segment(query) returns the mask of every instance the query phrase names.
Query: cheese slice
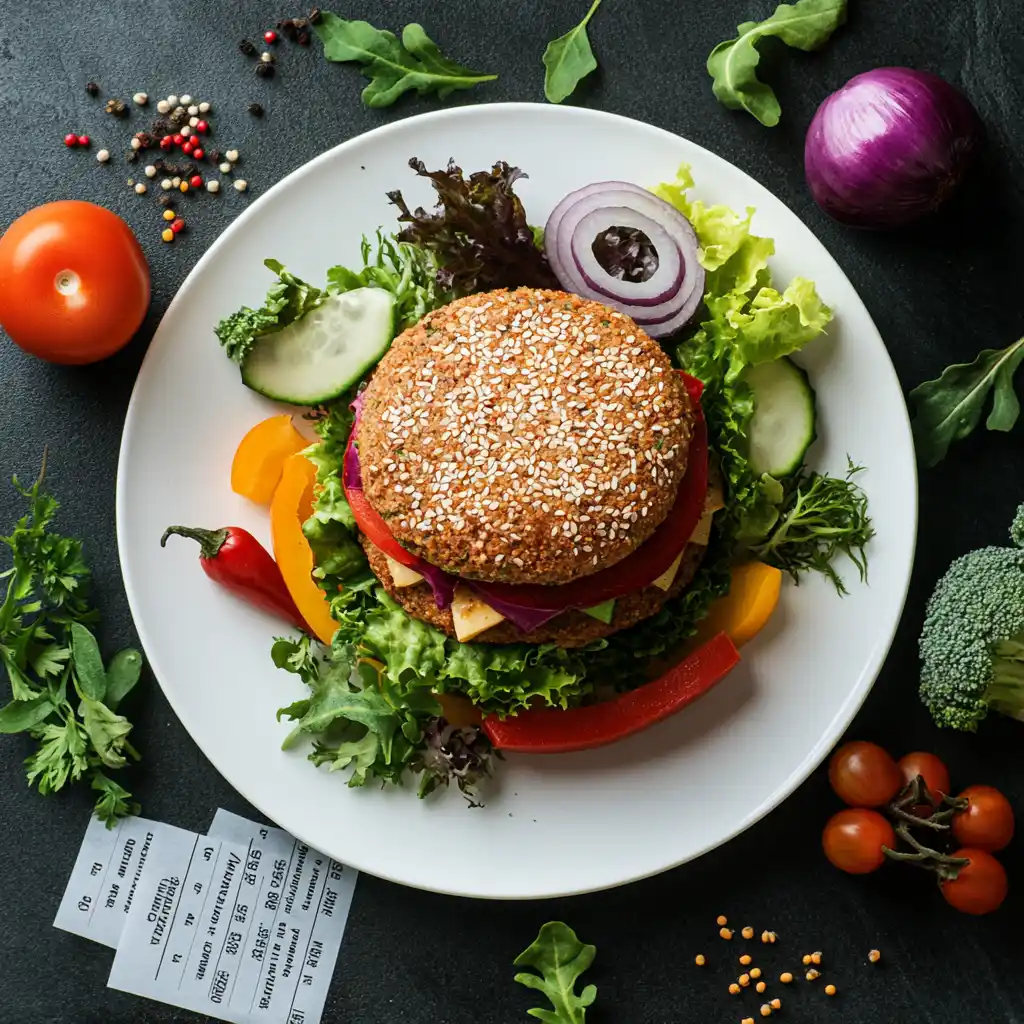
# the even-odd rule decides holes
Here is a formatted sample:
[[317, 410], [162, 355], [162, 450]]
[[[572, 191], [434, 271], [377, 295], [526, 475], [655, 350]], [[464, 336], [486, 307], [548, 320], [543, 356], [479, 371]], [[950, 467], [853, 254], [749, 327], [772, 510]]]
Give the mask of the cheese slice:
[[704, 507], [706, 512], [714, 512], [724, 508], [724, 494], [721, 485], [716, 482], [712, 482], [709, 486]]
[[682, 551], [667, 570], [650, 584], [656, 587], [666, 592], [670, 589], [678, 571], [683, 555]]
[[385, 556], [387, 561], [387, 565], [395, 587], [400, 588], [409, 587], [423, 581], [423, 576], [393, 559], [389, 556]]
[[701, 518], [689, 540], [689, 543], [705, 546], [709, 543], [714, 512], [708, 511]]
[[479, 634], [504, 620], [504, 616], [492, 608], [462, 585], [457, 585], [454, 592], [451, 609], [456, 637], [461, 642], [466, 642]]

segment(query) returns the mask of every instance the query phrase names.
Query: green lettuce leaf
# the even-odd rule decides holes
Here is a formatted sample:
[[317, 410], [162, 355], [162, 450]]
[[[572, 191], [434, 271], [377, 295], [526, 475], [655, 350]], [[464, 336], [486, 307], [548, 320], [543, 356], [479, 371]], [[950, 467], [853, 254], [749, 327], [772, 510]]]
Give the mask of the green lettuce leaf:
[[548, 922], [542, 926], [536, 940], [514, 960], [514, 966], [531, 968], [534, 973], [524, 972], [516, 974], [514, 980], [530, 989], [543, 993], [551, 1003], [553, 1010], [531, 1009], [528, 1014], [548, 1024], [585, 1024], [586, 1009], [596, 1000], [597, 990], [593, 984], [587, 985], [579, 994], [574, 990], [580, 977], [592, 964], [596, 954], [596, 947], [582, 943], [571, 928], [561, 922]]

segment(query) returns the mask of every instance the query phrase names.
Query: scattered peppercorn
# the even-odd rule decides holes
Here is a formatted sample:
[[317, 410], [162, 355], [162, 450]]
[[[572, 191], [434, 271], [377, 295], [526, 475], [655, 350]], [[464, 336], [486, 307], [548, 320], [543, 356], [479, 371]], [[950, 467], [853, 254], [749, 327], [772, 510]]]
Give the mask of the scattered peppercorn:
[[[170, 207], [174, 200], [173, 196], [167, 195], [160, 195], [158, 198], [158, 203], [163, 207]], [[165, 217], [167, 212], [171, 212], [173, 217], [173, 210], [165, 210]], [[169, 188], [171, 182], [167, 181], [165, 186]], [[160, 186], [164, 187], [166, 183], [162, 182]]]
[[741, 934], [744, 939], [749, 939], [753, 937], [754, 933], [754, 929], [750, 926], [745, 926], [742, 930]]
[[238, 47], [242, 54], [250, 57], [256, 55], [256, 48], [248, 39], [244, 39], [239, 42]]
[[162, 216], [165, 221], [172, 221], [177, 217], [174, 211], [170, 209], [166, 209]]
[[171, 110], [171, 106], [165, 98], [157, 102], [156, 107], [157, 111], [161, 114], [167, 114]]
[[210, 151], [209, 156], [210, 159], [213, 163], [218, 164], [222, 161], [222, 154], [220, 150], [215, 149]]
[[758, 981], [755, 987], [757, 993], [764, 993], [766, 990], [766, 983], [763, 981]]
[[144, 92], [137, 92], [132, 97], [133, 101], [136, 105], [143, 106], [148, 103], [148, 95]]
[[172, 181], [168, 178], [166, 178], [161, 181], [161, 188], [166, 191], [169, 191], [172, 187]]
[[182, 110], [174, 110], [170, 115], [169, 121], [176, 127], [180, 127], [187, 122], [187, 114]]
[[100, 88], [97, 83], [93, 81], [88, 81], [85, 86], [85, 90], [87, 94], [93, 97], [97, 96], [100, 92]]
[[196, 160], [202, 160], [205, 155], [205, 151], [198, 146], [194, 148], [192, 155]]
[[829, 984], [825, 986], [824, 992], [828, 996], [835, 996], [837, 991], [835, 984]]
[[262, 117], [264, 114], [264, 109], [261, 104], [254, 102], [248, 105], [247, 109], [250, 114], [257, 117]]
[[297, 29], [295, 19], [282, 19], [277, 24], [277, 30], [292, 42], [295, 42], [297, 37]]
[[125, 103], [121, 99], [111, 98], [105, 105], [105, 112], [116, 117], [124, 117], [127, 113], [127, 108]]
[[881, 960], [881, 955], [880, 951], [876, 949], [869, 950], [868, 958], [871, 963], [877, 963]]
[[232, 149], [227, 151], [224, 155], [227, 161], [232, 164], [237, 163], [239, 159], [239, 153], [236, 149]]
[[75, 148], [78, 144], [78, 136], [73, 133], [68, 133], [64, 138], [64, 144], [69, 148]]
[[171, 230], [176, 234], [180, 233], [186, 226], [184, 218], [178, 217], [171, 222]]
[[105, 149], [102, 149], [96, 153], [96, 160], [101, 163], [105, 163], [109, 161], [110, 157], [109, 151]]
[[201, 176], [196, 174], [190, 178], [189, 183], [190, 186], [197, 189], [202, 187], [203, 183], [203, 180]]
[[157, 173], [157, 168], [153, 165], [147, 165], [144, 169], [145, 176], [151, 179], [156, 177]]
[[278, 36], [274, 30], [268, 30], [264, 32], [263, 37], [264, 41], [268, 44], [273, 44], [277, 42]]
[[84, 147], [89, 147], [91, 142], [89, 135], [80, 135], [77, 139], [77, 145]]
[[194, 127], [196, 128], [199, 133], [203, 134], [207, 133], [209, 129], [209, 125], [206, 120], [200, 119]]
[[206, 114], [210, 112], [211, 108], [211, 104], [207, 101], [199, 102], [198, 108], [200, 114]]
[[209, 180], [206, 184], [206, 188], [208, 192], [213, 193], [218, 193], [220, 189], [220, 183], [216, 180]]
[[256, 67], [256, 73], [259, 77], [266, 78], [274, 77], [275, 69], [272, 63], [259, 62]]
[[193, 100], [192, 96], [188, 94], [184, 94], [180, 97], [179, 102], [180, 104], [185, 107], [189, 106]]
[[141, 195], [147, 193], [147, 187], [144, 182], [139, 182], [134, 185], [134, 189], [135, 193]]
[[695, 958], [695, 964], [698, 966], [704, 966], [706, 963], [706, 957], [702, 954], [698, 954]]
[[169, 228], [165, 228], [162, 232], [161, 236], [163, 241], [169, 243], [174, 241], [175, 235], [173, 231]]
[[783, 972], [780, 976], [780, 982], [784, 984], [790, 984], [794, 979], [793, 974], [789, 972]]
[[318, 8], [313, 8], [308, 15], [308, 20], [310, 24], [315, 25], [319, 24], [322, 19], [322, 11]]
[[745, 966], [750, 964], [752, 960], [751, 956], [748, 954], [744, 954], [739, 957], [739, 963]]
[[189, 184], [185, 181], [181, 181], [178, 187], [180, 192], [184, 194], [189, 191]]
[[268, 51], [261, 52], [260, 58], [261, 62], [265, 63], [270, 64], [274, 63], [274, 58], [273, 54]]
[[301, 30], [297, 36], [297, 40], [298, 44], [304, 47], [309, 45], [311, 38], [308, 30]]

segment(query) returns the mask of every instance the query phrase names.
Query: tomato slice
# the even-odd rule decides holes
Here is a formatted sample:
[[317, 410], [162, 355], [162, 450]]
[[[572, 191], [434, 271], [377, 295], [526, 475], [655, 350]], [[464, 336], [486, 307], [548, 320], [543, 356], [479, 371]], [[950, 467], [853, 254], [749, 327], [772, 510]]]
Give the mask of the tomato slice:
[[[684, 549], [703, 513], [708, 486], [708, 444], [707, 431], [700, 404], [703, 387], [702, 381], [678, 370], [697, 411], [687, 472], [679, 488], [676, 502], [654, 534], [628, 557], [601, 571], [562, 585], [485, 583], [476, 581], [475, 587], [484, 598], [489, 594], [504, 602], [542, 610], [562, 611], [572, 608], [590, 607], [646, 587], [666, 571]], [[407, 550], [394, 538], [385, 521], [368, 501], [362, 488], [344, 481], [346, 496], [359, 529], [376, 546], [395, 561], [417, 571], [427, 563]]]

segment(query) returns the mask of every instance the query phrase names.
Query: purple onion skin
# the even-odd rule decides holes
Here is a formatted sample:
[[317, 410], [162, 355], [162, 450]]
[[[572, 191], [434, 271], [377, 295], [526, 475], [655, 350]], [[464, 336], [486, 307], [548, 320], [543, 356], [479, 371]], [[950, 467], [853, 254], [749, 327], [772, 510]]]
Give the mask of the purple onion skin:
[[974, 107], [962, 93], [935, 74], [897, 67], [876, 69], [856, 76], [822, 103], [811, 123], [805, 142], [805, 173], [813, 198], [826, 213], [845, 225], [878, 230], [906, 225], [937, 209], [962, 180], [982, 145], [984, 128]]

